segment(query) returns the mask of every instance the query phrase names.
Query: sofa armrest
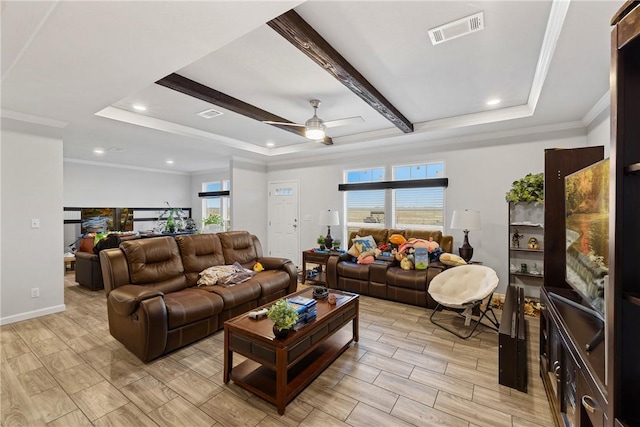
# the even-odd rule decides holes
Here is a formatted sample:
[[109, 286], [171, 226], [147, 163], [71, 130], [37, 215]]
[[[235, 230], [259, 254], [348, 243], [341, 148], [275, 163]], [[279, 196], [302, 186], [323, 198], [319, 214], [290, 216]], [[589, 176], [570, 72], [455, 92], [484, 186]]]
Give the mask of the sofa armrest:
[[337, 289], [337, 265], [342, 261], [351, 261], [351, 255], [345, 253], [338, 255], [330, 256], [327, 261], [326, 268], [326, 286], [333, 289]]
[[76, 251], [75, 256], [77, 261], [81, 259], [83, 260], [94, 261], [98, 261], [98, 255], [92, 253], [80, 251]]
[[107, 297], [111, 291], [121, 286], [130, 284], [131, 280], [129, 276], [129, 268], [128, 263], [123, 251], [120, 249], [107, 249], [99, 252], [99, 256], [102, 276], [103, 278], [105, 293]]
[[286, 264], [292, 261], [286, 258], [272, 257], [261, 257], [255, 261], [261, 263], [265, 270], [283, 270]]
[[294, 265], [292, 261], [286, 258], [270, 257], [262, 257], [255, 260], [262, 264], [265, 270], [281, 270], [286, 272], [289, 276], [289, 284], [288, 288], [287, 293], [291, 293], [296, 291], [297, 287], [297, 278], [298, 274], [296, 266]]
[[113, 308], [119, 315], [128, 316], [136, 311], [141, 301], [159, 296], [160, 297], [164, 296], [163, 293], [155, 289], [143, 286], [133, 285], [123, 285], [111, 291], [108, 297]]

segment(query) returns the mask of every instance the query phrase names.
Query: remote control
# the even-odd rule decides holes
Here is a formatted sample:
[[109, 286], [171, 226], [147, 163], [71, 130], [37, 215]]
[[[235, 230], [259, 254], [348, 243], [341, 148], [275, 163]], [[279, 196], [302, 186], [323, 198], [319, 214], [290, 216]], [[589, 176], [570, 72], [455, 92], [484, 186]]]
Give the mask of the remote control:
[[256, 320], [266, 316], [268, 309], [264, 309], [250, 312], [248, 315], [251, 318]]

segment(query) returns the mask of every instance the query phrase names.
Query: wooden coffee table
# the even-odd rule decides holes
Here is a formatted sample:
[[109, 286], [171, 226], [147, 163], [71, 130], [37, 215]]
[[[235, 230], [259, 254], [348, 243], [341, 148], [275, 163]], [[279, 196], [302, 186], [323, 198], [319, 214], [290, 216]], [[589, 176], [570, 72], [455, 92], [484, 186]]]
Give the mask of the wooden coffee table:
[[[224, 383], [231, 381], [278, 407], [278, 414], [284, 414], [286, 405], [300, 393], [353, 343], [358, 341], [359, 295], [341, 291], [329, 290], [338, 296], [337, 305], [331, 305], [325, 300], [317, 300], [317, 318], [298, 331], [293, 331], [284, 339], [275, 339], [272, 329], [273, 323], [268, 319], [253, 320], [244, 314], [224, 322]], [[246, 356], [247, 360], [233, 367], [233, 352]], [[308, 288], [287, 296], [300, 295], [312, 298], [313, 288]], [[352, 321], [352, 328], [343, 327]], [[272, 302], [262, 307], [269, 307]]]

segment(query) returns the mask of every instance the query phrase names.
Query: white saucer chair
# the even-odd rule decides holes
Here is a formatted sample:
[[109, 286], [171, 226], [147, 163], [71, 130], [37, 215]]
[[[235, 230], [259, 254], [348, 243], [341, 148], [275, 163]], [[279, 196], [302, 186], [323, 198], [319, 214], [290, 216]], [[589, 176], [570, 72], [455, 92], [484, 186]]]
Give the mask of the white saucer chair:
[[[484, 318], [488, 319], [493, 325], [482, 324], [497, 331], [499, 327], [499, 323], [490, 303], [493, 293], [497, 287], [499, 280], [495, 271], [485, 266], [472, 264], [459, 266], [447, 269], [437, 275], [431, 280], [428, 291], [431, 296], [438, 304], [430, 316], [430, 321], [437, 326], [461, 338], [466, 339], [470, 337]], [[458, 311], [465, 319], [465, 326], [470, 326], [472, 320], [474, 325], [468, 334], [463, 336], [458, 331], [445, 326], [434, 319], [434, 315], [445, 307]], [[480, 314], [477, 320], [473, 318], [473, 311], [477, 306]], [[485, 298], [488, 298], [486, 308], [482, 309], [481, 304]], [[493, 318], [489, 317], [489, 313]]]

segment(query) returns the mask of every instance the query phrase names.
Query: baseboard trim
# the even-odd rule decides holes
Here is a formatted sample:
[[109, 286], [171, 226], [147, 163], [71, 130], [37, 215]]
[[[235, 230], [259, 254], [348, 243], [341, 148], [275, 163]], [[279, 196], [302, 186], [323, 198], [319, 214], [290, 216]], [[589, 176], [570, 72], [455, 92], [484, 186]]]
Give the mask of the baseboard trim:
[[10, 316], [0, 318], [0, 325], [4, 325], [30, 319], [60, 312], [65, 311], [66, 307], [65, 303], [60, 305], [54, 306], [32, 311], [30, 311]]

